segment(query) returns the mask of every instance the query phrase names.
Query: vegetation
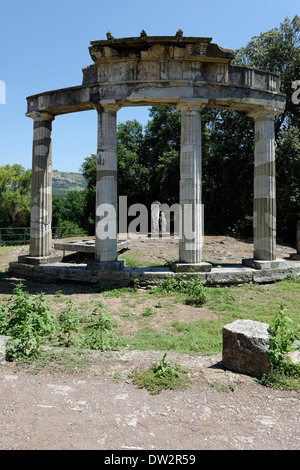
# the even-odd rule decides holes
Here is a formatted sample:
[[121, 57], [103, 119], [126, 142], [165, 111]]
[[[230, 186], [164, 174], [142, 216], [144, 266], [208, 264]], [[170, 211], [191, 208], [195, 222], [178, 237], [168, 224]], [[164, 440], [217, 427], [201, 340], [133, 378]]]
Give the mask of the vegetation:
[[70, 300], [66, 301], [66, 306], [57, 316], [53, 314], [43, 293], [32, 299], [24, 289], [22, 284], [18, 284], [15, 288], [13, 294], [8, 300], [6, 304], [0, 302], [0, 334], [10, 336], [10, 340], [7, 346], [8, 357], [16, 359], [29, 358], [36, 358], [41, 352], [42, 345], [57, 347], [68, 347], [74, 346], [85, 348], [102, 350], [118, 349], [122, 343], [111, 331], [113, 327], [113, 323], [110, 317], [103, 312], [103, 307], [101, 302], [97, 309], [93, 309], [91, 317], [81, 312]]
[[278, 313], [275, 317], [272, 325], [270, 329], [271, 336], [270, 347], [268, 353], [272, 367], [272, 369], [270, 373], [262, 378], [262, 383], [270, 387], [289, 389], [300, 389], [300, 364], [292, 361], [290, 354], [294, 351], [300, 350], [300, 325], [295, 327], [291, 318], [287, 316], [286, 308], [282, 305]]
[[[149, 290], [139, 289], [138, 285], [116, 289], [102, 287], [97, 295], [93, 290], [80, 299], [75, 296], [66, 300], [62, 292], [58, 290], [49, 301], [43, 293], [29, 295], [24, 284], [18, 284], [9, 298], [2, 297], [0, 304], [0, 334], [12, 336], [8, 346], [8, 354], [11, 359], [22, 363], [31, 364], [35, 371], [42, 367], [51, 368], [51, 362], [59, 368], [66, 367], [70, 370], [77, 370], [89, 364], [90, 359], [85, 352], [93, 349], [101, 351], [118, 350], [125, 348], [141, 350], [151, 350], [197, 354], [209, 354], [220, 353], [222, 349], [222, 326], [238, 319], [249, 318], [270, 324], [273, 335], [269, 354], [273, 366], [271, 374], [261, 380], [264, 385], [275, 387], [300, 389], [299, 367], [292, 364], [287, 354], [294, 349], [299, 349], [299, 329], [292, 325], [300, 323], [299, 300], [299, 278], [286, 280], [270, 285], [251, 285], [209, 288], [201, 285], [201, 293], [205, 292], [205, 297], [201, 302], [189, 303], [188, 308], [194, 309], [193, 320], [182, 321], [178, 315], [189, 298], [192, 284], [184, 276], [175, 284], [169, 279], [164, 283]], [[152, 368], [146, 375], [141, 371], [134, 374], [137, 383], [146, 385], [145, 379], [154, 381], [156, 371]], [[210, 315], [202, 318], [203, 306]], [[166, 359], [161, 364], [166, 365]]]
[[9, 227], [7, 226], [17, 227], [29, 225], [30, 203], [31, 175], [31, 170], [26, 171], [21, 165], [15, 164], [13, 165], [8, 165], [0, 167], [0, 227]]
[[[273, 336], [269, 353], [273, 371], [261, 381], [266, 385], [300, 389], [299, 368], [292, 365], [287, 355], [294, 347], [299, 348], [299, 330], [291, 325], [300, 322], [299, 301], [299, 278], [286, 280], [270, 286], [244, 286], [207, 288], [187, 274], [174, 279], [170, 277], [160, 285], [147, 291], [141, 290], [137, 280], [131, 288], [115, 289], [103, 286], [96, 295], [92, 294], [76, 304], [71, 300], [62, 305], [62, 293], [57, 293], [49, 303], [44, 294], [29, 295], [22, 284], [16, 286], [11, 297], [0, 302], [0, 333], [11, 336], [7, 351], [12, 360], [31, 361], [41, 366], [54, 361], [62, 367], [72, 357], [77, 367], [87, 360], [82, 357], [84, 349], [117, 350], [125, 346], [133, 349], [167, 351], [203, 354], [220, 353], [222, 345], [222, 326], [237, 319], [249, 318], [271, 324]], [[206, 215], [205, 226], [208, 232], [241, 236], [252, 235], [253, 156], [254, 152], [253, 119], [230, 110], [204, 109], [202, 113], [203, 194]], [[237, 51], [235, 63], [281, 73], [282, 91], [288, 96], [285, 113], [276, 117], [275, 124], [276, 149], [278, 236], [293, 243], [295, 239], [295, 227], [300, 215], [300, 107], [291, 102], [292, 82], [299, 79], [300, 61], [300, 18], [296, 15], [292, 21], [286, 18], [280, 26], [251, 39], [249, 44]], [[118, 125], [117, 134], [118, 174], [118, 193], [128, 197], [128, 206], [137, 202], [149, 206], [156, 199], [171, 205], [179, 201], [180, 113], [175, 107], [151, 107], [150, 119], [144, 129], [135, 119]], [[75, 186], [62, 187], [53, 197], [53, 227], [72, 227], [84, 234], [94, 235], [96, 176], [96, 154], [85, 158], [80, 171], [86, 183], [74, 181]], [[0, 166], [0, 227], [25, 227], [29, 225], [31, 172], [18, 165]], [[135, 371], [132, 376], [135, 383], [156, 393], [165, 388], [186, 385], [187, 373], [177, 364], [171, 365], [164, 354], [162, 360], [144, 372]], [[182, 321], [175, 314], [184, 307], [197, 309], [197, 320]], [[128, 266], [146, 265], [141, 259], [124, 254]], [[211, 314], [211, 318], [202, 318], [200, 314], [204, 305]], [[160, 316], [166, 318], [160, 328], [155, 320]], [[120, 302], [119, 309], [113, 304]]]
[[153, 363], [149, 368], [143, 371], [134, 370], [131, 375], [134, 384], [135, 384], [140, 388], [145, 388], [152, 394], [158, 394], [164, 389], [183, 389], [188, 385], [189, 381], [187, 374], [189, 372], [178, 363], [172, 364], [166, 360], [167, 353], [165, 353], [161, 361], [157, 363]]
[[60, 172], [56, 170], [53, 170], [52, 184], [53, 186], [53, 194], [64, 197], [66, 197], [70, 191], [79, 192], [86, 188], [87, 183], [82, 174], [73, 172]]

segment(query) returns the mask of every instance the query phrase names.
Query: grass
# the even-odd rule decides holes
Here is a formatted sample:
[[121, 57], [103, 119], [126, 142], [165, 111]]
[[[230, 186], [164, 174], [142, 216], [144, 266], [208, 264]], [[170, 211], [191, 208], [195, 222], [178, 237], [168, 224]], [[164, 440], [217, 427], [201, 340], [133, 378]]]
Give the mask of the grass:
[[282, 371], [278, 370], [272, 370], [271, 373], [266, 376], [262, 377], [262, 378], [259, 382], [261, 384], [271, 388], [286, 390], [293, 390], [300, 391], [300, 366], [298, 366], [293, 374], [287, 374]]
[[164, 264], [161, 264], [149, 261], [142, 259], [137, 255], [135, 254], [126, 253], [121, 255], [117, 258], [120, 260], [125, 260], [126, 264], [126, 267], [145, 267], [160, 266], [164, 266]]
[[12, 251], [12, 247], [10, 246], [0, 246], [0, 253], [3, 253]]
[[[53, 311], [60, 323], [60, 335], [56, 336], [56, 347], [66, 346], [63, 354], [51, 353], [42, 349], [42, 354], [35, 361], [35, 368], [50, 367], [51, 362], [56, 367], [77, 370], [84, 366], [85, 356], [80, 353], [78, 348], [88, 348], [101, 350], [110, 349], [120, 349], [127, 345], [128, 349], [167, 351], [195, 354], [213, 354], [222, 352], [222, 326], [238, 319], [250, 319], [271, 324], [281, 305], [285, 307], [293, 323], [300, 324], [300, 278], [295, 277], [271, 284], [261, 285], [246, 285], [226, 287], [204, 287], [199, 283], [187, 282], [183, 275], [176, 284], [172, 279], [153, 289], [141, 289], [137, 281], [134, 286], [115, 289], [104, 285], [96, 291], [75, 289], [72, 296], [73, 304], [67, 301], [66, 295], [59, 285], [53, 289], [53, 294], [48, 296], [49, 309]], [[275, 373], [264, 379], [267, 386], [275, 386], [299, 389], [299, 378]], [[193, 313], [201, 313], [203, 306], [212, 314], [212, 319], [202, 318], [191, 321], [181, 321], [179, 313], [187, 304]], [[122, 256], [128, 259], [128, 264], [145, 266], [145, 262], [137, 257]], [[34, 283], [24, 282], [24, 289], [35, 292], [37, 288]], [[2, 295], [2, 304], [6, 305], [9, 301]], [[76, 296], [77, 292], [85, 295]], [[72, 351], [76, 351], [72, 357]], [[127, 334], [128, 328], [131, 333]]]

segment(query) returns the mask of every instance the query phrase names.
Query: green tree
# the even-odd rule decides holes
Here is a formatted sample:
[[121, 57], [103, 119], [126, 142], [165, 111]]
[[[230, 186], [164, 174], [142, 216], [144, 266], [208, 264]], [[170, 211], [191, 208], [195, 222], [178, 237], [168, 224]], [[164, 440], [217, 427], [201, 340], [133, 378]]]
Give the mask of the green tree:
[[[174, 107], [166, 106], [159, 106], [150, 108], [149, 118], [151, 118], [145, 128], [145, 135], [142, 150], [141, 162], [150, 170], [150, 188], [149, 201], [150, 203], [157, 199], [166, 202], [165, 199], [170, 200], [170, 190], [172, 186], [178, 202], [177, 194], [179, 189], [179, 162], [180, 146], [181, 124], [181, 112]], [[172, 168], [167, 167], [169, 162], [172, 166]], [[173, 168], [176, 174], [171, 173]]]
[[[142, 203], [147, 204], [149, 200], [150, 181], [150, 170], [141, 161], [141, 155], [143, 146], [144, 138], [142, 127], [136, 120], [118, 124], [117, 135], [118, 180], [118, 195], [127, 196], [128, 200], [128, 205], [135, 203]], [[87, 220], [89, 220], [90, 227], [94, 227], [95, 213], [96, 183], [96, 175], [97, 157], [94, 153], [86, 157], [81, 167], [81, 172], [88, 183], [85, 195], [84, 213]]]
[[13, 165], [7, 165], [0, 168], [0, 223], [2, 227], [9, 225], [15, 227], [29, 225], [30, 207], [31, 170], [25, 170], [21, 165], [15, 164]]
[[276, 160], [277, 196], [277, 236], [291, 242], [295, 242], [296, 223], [300, 216], [299, 183], [300, 166], [299, 147], [300, 106], [293, 103], [291, 97], [293, 92], [292, 82], [300, 78], [300, 17], [296, 15], [292, 20], [286, 17], [279, 27], [274, 28], [251, 39], [247, 46], [237, 51], [236, 63], [279, 73], [281, 77], [281, 91], [286, 94], [286, 107], [285, 112], [275, 118]]
[[151, 170], [147, 164], [143, 161], [144, 143], [144, 137], [142, 125], [136, 120], [131, 121], [127, 121], [118, 125], [117, 134], [117, 147], [118, 169], [118, 195], [127, 196], [129, 205], [136, 203], [141, 203], [145, 204], [149, 203], [149, 192], [151, 188], [150, 181]]
[[292, 85], [293, 81], [299, 79], [300, 67], [300, 17], [296, 14], [293, 19], [285, 18], [283, 22], [279, 26], [252, 38], [246, 47], [241, 48], [237, 52], [235, 63], [273, 72], [279, 73], [281, 77], [281, 91], [287, 95], [286, 109], [284, 113], [276, 117], [275, 123], [276, 139], [277, 141], [281, 131], [290, 125], [300, 126], [300, 107], [292, 103], [291, 96], [293, 92]]
[[96, 171], [97, 157], [95, 154], [91, 154], [91, 155], [85, 158], [83, 163], [81, 167], [81, 171], [83, 175], [87, 182], [87, 187], [85, 191], [85, 200], [83, 210], [86, 221], [86, 227], [90, 235], [94, 235], [95, 231], [95, 209], [96, 187]]

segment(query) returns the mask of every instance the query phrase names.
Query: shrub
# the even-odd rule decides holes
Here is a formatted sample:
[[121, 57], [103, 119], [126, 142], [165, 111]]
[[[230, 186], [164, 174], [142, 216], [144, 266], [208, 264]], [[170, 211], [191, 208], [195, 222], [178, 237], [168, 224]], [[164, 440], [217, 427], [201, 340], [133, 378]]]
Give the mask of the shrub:
[[13, 294], [8, 301], [6, 307], [1, 303], [0, 310], [0, 332], [11, 337], [11, 339], [7, 345], [8, 356], [15, 358], [34, 356], [39, 354], [40, 346], [51, 338], [55, 330], [55, 325], [54, 320], [51, 314], [49, 305], [45, 298], [43, 293], [32, 299], [29, 297], [28, 293], [24, 292], [22, 284], [18, 284], [14, 289]]
[[294, 327], [291, 319], [287, 316], [285, 307], [281, 304], [280, 309], [274, 320], [273, 324], [270, 328], [271, 338], [268, 353], [273, 369], [279, 370], [285, 373], [293, 373], [295, 370], [295, 366], [288, 354], [295, 350], [300, 350], [300, 327]]
[[166, 360], [167, 353], [165, 353], [161, 361], [157, 363], [153, 363], [149, 368], [144, 371], [140, 371], [134, 370], [131, 375], [134, 384], [135, 384], [140, 388], [145, 388], [152, 394], [159, 394], [164, 389], [172, 389], [185, 388], [189, 382], [189, 378], [187, 376], [187, 370], [183, 368], [180, 364], [176, 363], [173, 365]]

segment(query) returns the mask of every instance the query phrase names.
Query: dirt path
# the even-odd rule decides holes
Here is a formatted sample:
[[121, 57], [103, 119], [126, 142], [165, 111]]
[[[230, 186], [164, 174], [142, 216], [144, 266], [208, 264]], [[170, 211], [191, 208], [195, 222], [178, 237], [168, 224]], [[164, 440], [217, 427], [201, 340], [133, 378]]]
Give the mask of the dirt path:
[[[257, 384], [249, 377], [224, 371], [220, 364], [220, 356], [206, 356], [169, 355], [170, 359], [179, 360], [182, 365], [188, 365], [191, 371], [191, 384], [186, 390], [178, 391], [167, 390], [158, 395], [151, 395], [146, 390], [138, 389], [127, 376], [136, 366], [147, 366], [162, 355], [154, 352], [127, 351], [123, 353], [100, 353], [90, 370], [76, 374], [42, 372], [37, 375], [32, 375], [25, 371], [16, 371], [16, 366], [12, 364], [0, 365], [1, 416], [0, 449], [76, 449], [91, 450], [95, 449], [116, 450], [231, 450], [277, 449], [295, 450], [300, 448], [300, 393], [268, 389]], [[116, 373], [121, 378], [115, 381]]]
[[[274, 390], [258, 385], [251, 377], [226, 371], [221, 367], [221, 355], [207, 356], [168, 354], [169, 359], [189, 368], [191, 372], [191, 385], [185, 390], [175, 391], [167, 390], [158, 395], [154, 395], [133, 385], [129, 376], [133, 369], [147, 367], [154, 361], [161, 360], [161, 352], [124, 351], [120, 352], [110, 352], [94, 353], [91, 368], [71, 375], [57, 370], [52, 373], [44, 371], [33, 375], [26, 369], [19, 370], [15, 363], [0, 364], [0, 448], [4, 450], [43, 449], [85, 449], [89, 450], [98, 449], [127, 451], [127, 455], [136, 450], [156, 451], [161, 450], [259, 450], [300, 450], [300, 392]], [[245, 257], [252, 252], [252, 244], [238, 245], [237, 241], [212, 237], [206, 248], [214, 257], [215, 262], [222, 262], [225, 252], [234, 263], [237, 258]], [[142, 254], [167, 260], [178, 247], [169, 244], [168, 248], [160, 246], [161, 253], [149, 253], [149, 244]], [[13, 253], [0, 256], [1, 268], [23, 251], [19, 248]], [[282, 255], [292, 252], [290, 247], [283, 247]]]

